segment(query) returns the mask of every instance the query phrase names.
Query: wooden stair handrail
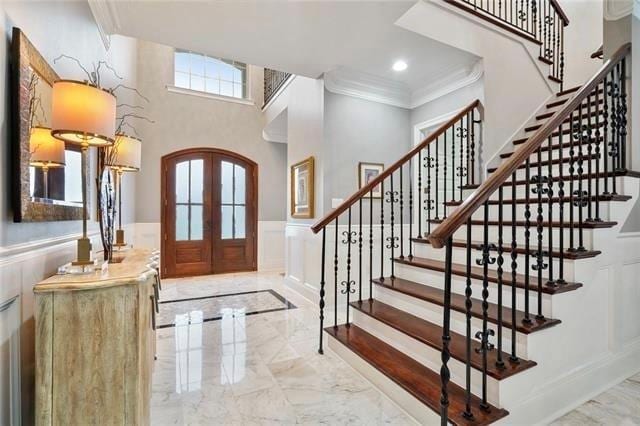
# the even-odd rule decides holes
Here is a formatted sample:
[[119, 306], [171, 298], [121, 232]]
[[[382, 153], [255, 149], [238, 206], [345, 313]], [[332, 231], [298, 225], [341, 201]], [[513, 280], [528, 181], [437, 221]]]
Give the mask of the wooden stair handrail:
[[566, 26], [570, 23], [569, 19], [558, 2], [556, 1], [558, 0], [550, 0], [550, 2], [554, 9], [563, 21], [563, 26]]
[[500, 186], [509, 179], [512, 175], [531, 155], [537, 151], [548, 138], [562, 123], [591, 93], [603, 80], [616, 64], [629, 54], [631, 50], [631, 43], [626, 43], [618, 49], [615, 53], [585, 85], [575, 93], [574, 97], [560, 109], [539, 129], [525, 143], [520, 146], [508, 160], [500, 165], [496, 171], [435, 229], [431, 233], [428, 238], [434, 248], [442, 248], [446, 244], [446, 240], [478, 210]]
[[428, 145], [434, 141], [469, 112], [475, 108], [479, 109], [481, 119], [484, 111], [481, 101], [477, 99], [464, 108], [449, 120], [443, 124], [433, 133], [428, 136], [419, 144], [375, 178], [368, 184], [355, 193], [337, 207], [328, 213], [321, 219], [311, 226], [312, 233], [317, 233], [337, 217], [362, 198], [394, 172], [410, 160], [423, 149]]

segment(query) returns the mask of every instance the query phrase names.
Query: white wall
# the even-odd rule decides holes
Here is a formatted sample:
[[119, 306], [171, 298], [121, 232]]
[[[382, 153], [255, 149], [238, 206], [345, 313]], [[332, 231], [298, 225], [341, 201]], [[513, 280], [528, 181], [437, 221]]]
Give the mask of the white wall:
[[[101, 40], [87, 4], [82, 2], [45, 2], [5, 1], [0, 4], [0, 30], [5, 37], [0, 46], [0, 139], [1, 143], [0, 160], [4, 171], [0, 177], [0, 208], [1, 212], [0, 229], [0, 303], [18, 295], [20, 317], [18, 330], [8, 330], [19, 334], [21, 355], [22, 423], [29, 424], [33, 423], [34, 379], [34, 348], [33, 285], [56, 272], [57, 267], [73, 259], [75, 252], [75, 239], [81, 230], [81, 222], [14, 223], [9, 189], [15, 184], [9, 173], [11, 169], [10, 147], [13, 142], [9, 133], [10, 125], [8, 59], [12, 26], [20, 27], [33, 44], [62, 78], [84, 79], [80, 69], [72, 63], [63, 61], [53, 65], [53, 59], [63, 53], [76, 57], [87, 66], [100, 60], [107, 60], [124, 78], [123, 83], [136, 87], [136, 41], [126, 38], [112, 37], [111, 49], [107, 52]], [[124, 223], [133, 221], [133, 205], [130, 201], [135, 197], [133, 178], [128, 175], [124, 187]], [[105, 76], [107, 87], [113, 87], [115, 79]], [[90, 183], [92, 201], [95, 196], [94, 184]], [[95, 223], [91, 223], [90, 230], [95, 233]], [[6, 327], [10, 325], [2, 321], [0, 327]], [[94, 240], [94, 247], [99, 247], [99, 242]], [[95, 170], [95, 158], [91, 163]], [[6, 329], [0, 335], [7, 336]], [[0, 345], [5, 345], [6, 341], [0, 341]]]

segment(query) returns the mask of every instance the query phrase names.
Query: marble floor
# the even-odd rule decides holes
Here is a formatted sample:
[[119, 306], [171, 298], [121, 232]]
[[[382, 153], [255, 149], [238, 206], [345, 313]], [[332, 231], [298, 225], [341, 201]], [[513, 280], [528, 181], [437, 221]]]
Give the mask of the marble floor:
[[[162, 304], [160, 316], [166, 324], [176, 324], [157, 330], [157, 358], [153, 379], [153, 392], [151, 404], [151, 425], [242, 425], [299, 424], [408, 425], [417, 423], [339, 358], [328, 351], [323, 355], [317, 354], [318, 336], [318, 308], [284, 286], [282, 275], [275, 273], [244, 273], [171, 280], [163, 280], [162, 301], [192, 299], [193, 303], [181, 302]], [[640, 375], [636, 375], [590, 401], [554, 422], [556, 426], [601, 425], [640, 425]]]

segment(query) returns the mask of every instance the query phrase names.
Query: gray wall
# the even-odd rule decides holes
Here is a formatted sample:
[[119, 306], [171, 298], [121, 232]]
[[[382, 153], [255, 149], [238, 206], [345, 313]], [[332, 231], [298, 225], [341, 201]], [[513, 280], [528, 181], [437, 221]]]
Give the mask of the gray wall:
[[[346, 199], [358, 189], [358, 162], [382, 163], [388, 167], [409, 151], [412, 145], [411, 140], [410, 110], [325, 91], [324, 115], [325, 119], [324, 131], [325, 145], [324, 151], [326, 159], [324, 170], [324, 199], [325, 211], [331, 210], [331, 198]], [[405, 188], [408, 188], [406, 178]]]
[[[11, 115], [9, 104], [9, 95], [10, 91], [8, 67], [11, 33], [14, 26], [21, 28], [26, 35], [43, 56], [62, 78], [85, 79], [82, 71], [75, 65], [65, 60], [53, 65], [53, 59], [63, 53], [75, 57], [88, 67], [94, 62], [106, 60], [123, 76], [125, 84], [135, 87], [136, 44], [134, 40], [122, 37], [112, 37], [112, 45], [109, 52], [105, 50], [88, 6], [85, 2], [49, 2], [5, 1], [0, 4], [0, 30], [5, 37], [0, 46], [0, 127], [0, 163], [2, 167], [0, 178], [0, 246], [4, 247], [31, 241], [63, 236], [81, 232], [80, 222], [72, 221], [50, 223], [14, 223], [11, 202], [11, 189], [14, 184], [10, 173], [11, 167], [10, 147], [13, 142], [10, 135]], [[124, 209], [123, 222], [128, 223], [133, 221], [133, 206], [126, 201], [134, 198], [132, 181], [136, 178], [127, 177], [123, 191]], [[113, 77], [105, 75], [106, 87], [115, 87]], [[90, 184], [91, 200], [95, 199], [95, 185]], [[91, 230], [97, 230], [95, 223], [91, 223]], [[95, 158], [91, 163], [95, 170]], [[92, 177], [88, 182], [95, 182]]]
[[286, 145], [264, 141], [262, 137], [263, 124], [260, 108], [262, 104], [262, 69], [252, 67], [251, 76], [252, 94], [257, 105], [246, 105], [186, 94], [174, 93], [167, 90], [167, 85], [173, 85], [173, 48], [153, 43], [139, 41], [138, 60], [138, 71], [139, 89], [151, 100], [145, 110], [145, 115], [154, 120], [156, 124], [140, 123], [138, 129], [143, 140], [142, 157], [142, 171], [137, 178], [136, 222], [158, 223], [160, 218], [161, 176], [161, 157], [166, 154], [191, 147], [216, 147], [240, 153], [258, 163], [259, 167], [259, 220], [270, 221], [285, 221], [286, 183]]

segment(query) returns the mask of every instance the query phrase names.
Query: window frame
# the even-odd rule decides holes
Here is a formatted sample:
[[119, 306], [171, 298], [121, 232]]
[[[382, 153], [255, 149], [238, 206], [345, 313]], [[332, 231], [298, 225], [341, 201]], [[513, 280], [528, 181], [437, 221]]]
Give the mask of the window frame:
[[[252, 96], [252, 66], [242, 62], [208, 55], [184, 49], [174, 49], [173, 54], [172, 68], [173, 72], [172, 76], [172, 84], [167, 84], [167, 89], [169, 92], [192, 95], [211, 99], [220, 100], [249, 105], [256, 105]], [[244, 73], [244, 81], [242, 84], [244, 88], [244, 97], [229, 96], [218, 93], [195, 89], [191, 89], [191, 78], [192, 74], [190, 69], [188, 74], [182, 71], [176, 71], [176, 53], [187, 53], [202, 56], [205, 62], [205, 71], [206, 69], [206, 59], [208, 58], [229, 63], [230, 62], [235, 63], [244, 64], [245, 68]], [[186, 74], [189, 78], [189, 88], [176, 85], [176, 73]], [[216, 82], [227, 81], [220, 78], [215, 79]], [[203, 74], [202, 79], [206, 80], [207, 76]], [[234, 82], [229, 83], [234, 84]]]

